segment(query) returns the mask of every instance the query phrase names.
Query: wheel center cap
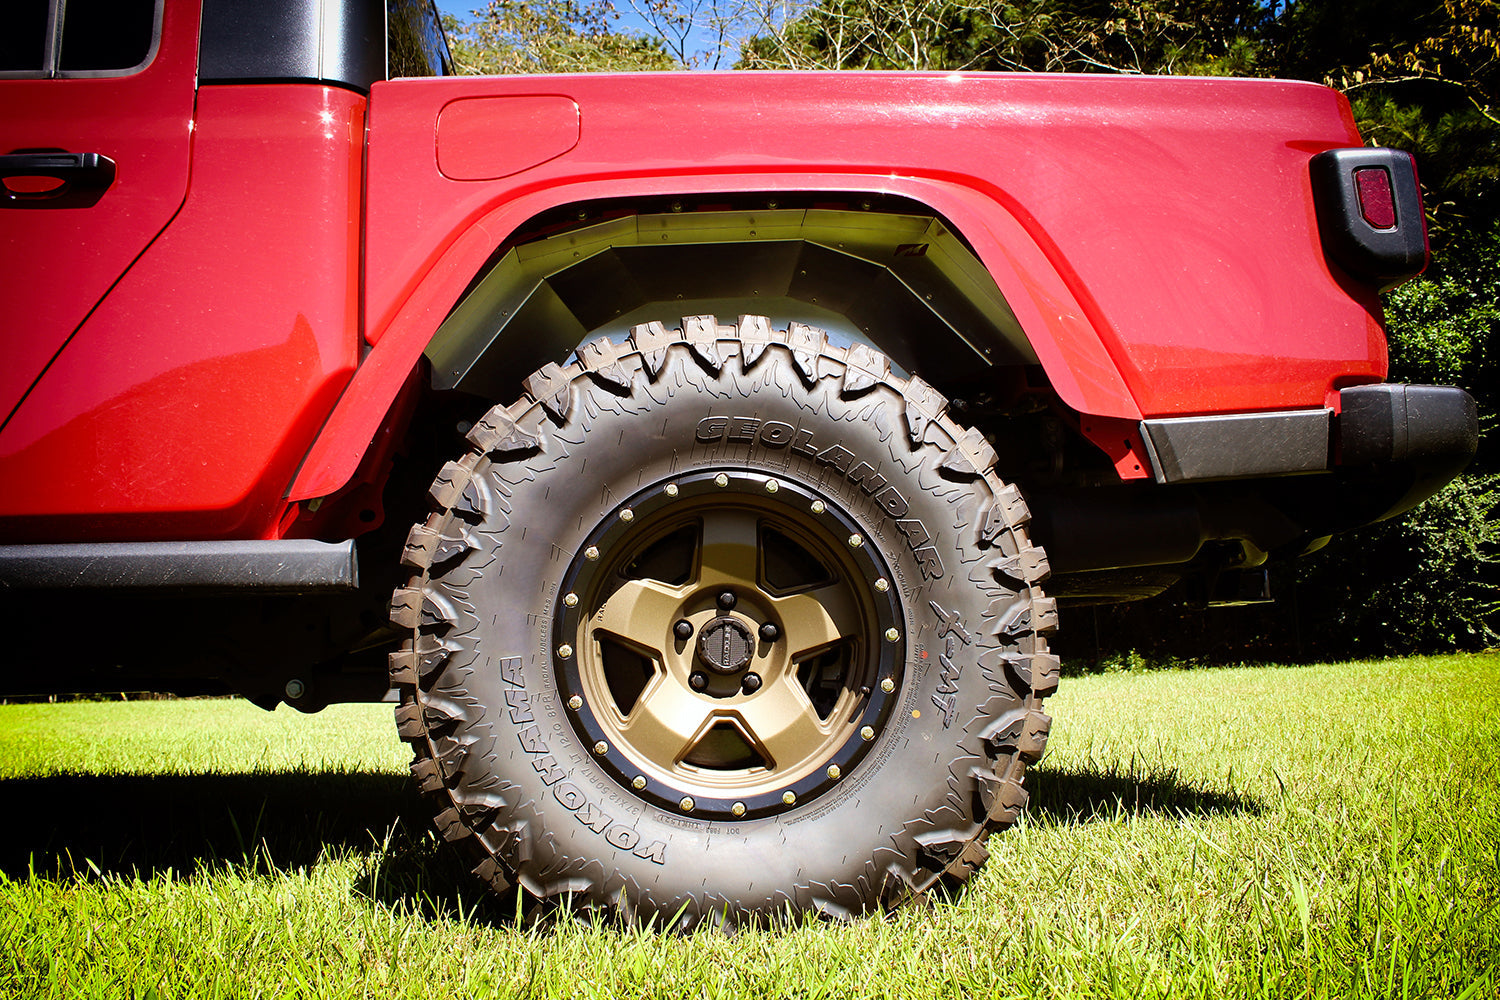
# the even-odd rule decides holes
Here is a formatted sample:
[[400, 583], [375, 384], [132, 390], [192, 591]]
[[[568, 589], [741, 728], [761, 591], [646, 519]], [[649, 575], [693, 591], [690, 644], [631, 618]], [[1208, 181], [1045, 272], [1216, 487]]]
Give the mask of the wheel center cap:
[[737, 672], [749, 662], [755, 649], [753, 634], [748, 626], [736, 618], [729, 616], [721, 616], [709, 622], [700, 632], [698, 646], [698, 658], [710, 669], [721, 674], [731, 674]]

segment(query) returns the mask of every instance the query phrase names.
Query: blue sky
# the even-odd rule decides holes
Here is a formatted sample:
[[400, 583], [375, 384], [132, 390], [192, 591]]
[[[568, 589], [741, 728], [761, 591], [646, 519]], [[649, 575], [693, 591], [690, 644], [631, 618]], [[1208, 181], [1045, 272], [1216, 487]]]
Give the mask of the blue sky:
[[[472, 20], [472, 10], [481, 9], [487, 6], [486, 0], [436, 0], [436, 5], [440, 12], [453, 15], [464, 21]], [[627, 0], [615, 0], [614, 6], [616, 11], [620, 15], [618, 23], [623, 29], [636, 31], [643, 34], [649, 34], [640, 18], [633, 13]], [[708, 48], [713, 44], [706, 36], [698, 38], [699, 48]]]

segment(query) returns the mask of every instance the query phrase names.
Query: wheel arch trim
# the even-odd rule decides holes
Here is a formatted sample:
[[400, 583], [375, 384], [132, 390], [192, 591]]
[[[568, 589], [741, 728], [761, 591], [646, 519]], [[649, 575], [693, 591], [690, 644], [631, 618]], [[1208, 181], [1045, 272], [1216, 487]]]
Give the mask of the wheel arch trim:
[[[1034, 221], [997, 190], [981, 189], [972, 178], [876, 175], [863, 173], [791, 174], [769, 172], [708, 175], [657, 175], [553, 184], [494, 202], [450, 242], [422, 276], [414, 278], [385, 318], [367, 311], [367, 334], [372, 346], [287, 491], [287, 499], [297, 501], [333, 494], [348, 481], [401, 385], [491, 255], [531, 219], [567, 206], [605, 199], [622, 200], [754, 193], [825, 194], [841, 197], [893, 195], [924, 205], [970, 247], [996, 284], [1061, 400], [1079, 413], [1137, 421], [1143, 416], [1106, 344], [1102, 313]], [[379, 298], [368, 288], [368, 301]]]

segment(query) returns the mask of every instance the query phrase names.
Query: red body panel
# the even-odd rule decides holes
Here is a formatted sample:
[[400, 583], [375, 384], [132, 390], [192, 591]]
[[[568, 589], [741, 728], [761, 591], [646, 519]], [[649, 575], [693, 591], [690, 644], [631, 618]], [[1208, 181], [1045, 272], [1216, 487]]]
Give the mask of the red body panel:
[[[876, 191], [912, 197], [944, 215], [973, 246], [1015, 311], [1061, 397], [1080, 413], [1117, 418], [1324, 406], [1337, 386], [1382, 379], [1386, 352], [1373, 291], [1340, 285], [1322, 256], [1306, 166], [1316, 151], [1360, 143], [1345, 101], [1330, 89], [1300, 83], [1163, 78], [858, 74], [663, 75], [401, 81], [376, 85], [372, 94], [367, 250], [367, 336], [376, 346], [294, 484], [293, 497], [313, 497], [339, 488], [426, 340], [493, 249], [532, 215], [582, 199], [726, 191]], [[527, 159], [536, 164], [492, 181], [453, 181], [439, 170], [439, 157], [473, 160], [483, 150], [438, 148], [439, 143], [505, 145], [507, 164]], [[527, 110], [514, 116], [498, 111], [489, 137], [469, 112], [461, 136], [439, 139], [438, 119], [451, 102], [508, 95]], [[534, 112], [540, 98], [577, 105], [578, 143], [560, 153], [566, 121], [519, 134], [506, 123]]]
[[192, 181], [182, 212], [94, 311], [0, 434], [0, 512], [7, 540], [273, 537], [284, 509], [284, 491], [358, 359], [358, 269], [365, 98], [331, 86], [207, 86], [200, 91], [195, 119]]
[[194, 95], [199, 3], [168, 4], [157, 56], [141, 73], [119, 77], [51, 80], [9, 80], [0, 85], [0, 153], [45, 148], [106, 155], [118, 165], [114, 182], [101, 199], [90, 207], [58, 208], [40, 200], [35, 208], [0, 208], [0, 271], [5, 287], [0, 306], [0, 335], [5, 362], [0, 368], [0, 422], [10, 415], [34, 382], [103, 295], [171, 219], [187, 190]]

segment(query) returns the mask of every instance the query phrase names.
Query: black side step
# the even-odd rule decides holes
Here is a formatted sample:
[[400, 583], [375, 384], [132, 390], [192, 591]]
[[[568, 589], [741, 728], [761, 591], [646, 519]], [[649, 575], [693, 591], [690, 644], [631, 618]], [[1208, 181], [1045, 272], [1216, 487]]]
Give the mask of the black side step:
[[358, 586], [357, 557], [353, 540], [334, 543], [298, 539], [290, 540], [260, 540], [0, 545], [0, 590], [115, 589], [151, 592], [304, 593], [357, 590]]

